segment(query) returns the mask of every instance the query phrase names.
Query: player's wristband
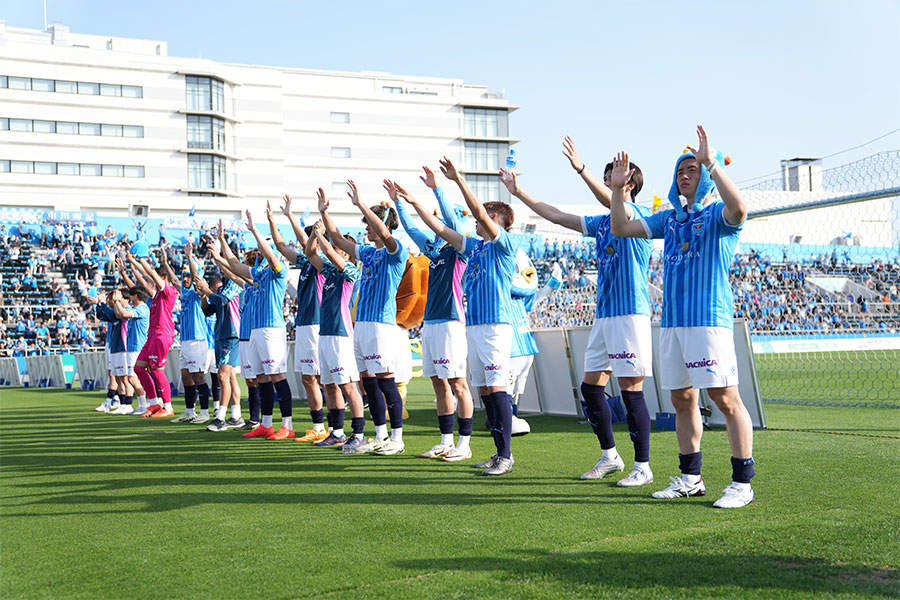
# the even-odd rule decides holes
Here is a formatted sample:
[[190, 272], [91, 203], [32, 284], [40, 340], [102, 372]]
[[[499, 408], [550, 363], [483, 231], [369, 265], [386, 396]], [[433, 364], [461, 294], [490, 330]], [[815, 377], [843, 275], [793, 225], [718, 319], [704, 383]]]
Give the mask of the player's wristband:
[[551, 276], [547, 283], [547, 286], [555, 290], [561, 289], [563, 285], [562, 281], [559, 280]]
[[718, 166], [718, 164], [717, 160], [713, 159], [713, 160], [707, 168], [710, 175], [712, 175], [714, 171]]
[[584, 162], [580, 170], [576, 170], [576, 173], [580, 175], [580, 173], [581, 175], [586, 167], [586, 165]]

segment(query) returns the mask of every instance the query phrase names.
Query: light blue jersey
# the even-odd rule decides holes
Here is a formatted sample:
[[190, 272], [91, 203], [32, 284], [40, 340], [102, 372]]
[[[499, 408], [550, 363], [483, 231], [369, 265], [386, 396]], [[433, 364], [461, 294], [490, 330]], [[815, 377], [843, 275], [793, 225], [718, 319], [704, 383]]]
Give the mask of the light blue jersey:
[[251, 330], [266, 328], [285, 328], [283, 307], [288, 275], [288, 268], [283, 262], [277, 261], [275, 269], [269, 267], [268, 262], [264, 262], [252, 269], [252, 278], [258, 293], [255, 300]]
[[245, 283], [243, 287], [243, 291], [240, 297], [240, 317], [239, 340], [248, 341], [251, 333], [255, 307], [255, 299], [258, 291], [256, 287]]
[[353, 325], [350, 313], [353, 301], [353, 294], [356, 282], [361, 278], [361, 270], [350, 262], [346, 260], [343, 272], [339, 270], [326, 260], [321, 273], [324, 277], [319, 329], [320, 336], [338, 336], [347, 337], [353, 333]]
[[357, 245], [355, 252], [361, 263], [361, 274], [359, 296], [356, 314], [356, 322], [379, 322], [396, 324], [396, 292], [403, 274], [409, 254], [408, 249], [398, 242], [396, 251], [392, 254], [386, 248], [376, 249], [371, 246]]
[[[650, 308], [648, 286], [648, 269], [653, 243], [648, 239], [618, 237], [611, 234], [610, 215], [582, 216], [582, 230], [585, 236], [596, 238], [597, 284], [597, 299], [595, 317], [600, 318], [634, 314], [650, 315]], [[646, 208], [633, 203], [625, 203], [632, 208], [634, 220], [649, 217], [649, 212]]]
[[511, 308], [511, 293], [510, 289], [515, 268], [515, 248], [507, 232], [501, 228], [497, 239], [493, 241], [478, 240], [468, 237], [464, 238], [464, 254], [468, 261], [464, 277], [464, 287], [467, 301], [466, 310], [466, 324], [470, 326], [491, 323], [513, 323]]
[[319, 273], [306, 257], [298, 253], [296, 263], [296, 267], [300, 269], [300, 273], [297, 288], [297, 313], [294, 326], [318, 325], [320, 321], [320, 306], [322, 299], [322, 289], [325, 279], [323, 275]]
[[124, 320], [123, 326], [126, 330], [126, 335], [125, 352], [139, 352], [143, 347], [147, 340], [149, 327], [149, 308], [145, 302], [129, 309], [134, 316]]
[[538, 354], [539, 353], [530, 324], [528, 316], [534, 301], [534, 294], [526, 296], [512, 295], [510, 309], [513, 316], [513, 331], [511, 355], [512, 358], [523, 356]]
[[675, 210], [661, 211], [641, 221], [649, 238], [664, 238], [664, 297], [661, 326], [666, 327], [733, 327], [733, 299], [728, 273], [743, 225], [733, 226], [726, 222], [723, 215], [725, 203], [716, 199], [698, 212], [689, 212], [686, 222], [678, 223]]
[[202, 310], [202, 298], [194, 291], [193, 286], [189, 287], [182, 286], [181, 291], [181, 310], [179, 314], [179, 331], [182, 342], [190, 340], [207, 340], [207, 330], [206, 317]]
[[[423, 254], [430, 259], [427, 300], [424, 315], [424, 323], [436, 323], [459, 320], [465, 323], [463, 299], [462, 279], [466, 266], [466, 260], [454, 247], [435, 234], [427, 235], [417, 228], [411, 219], [403, 203], [397, 203], [396, 207], [401, 224], [407, 233]], [[440, 187], [434, 190], [444, 222], [451, 228], [461, 234], [461, 225], [453, 209], [446, 200]]]

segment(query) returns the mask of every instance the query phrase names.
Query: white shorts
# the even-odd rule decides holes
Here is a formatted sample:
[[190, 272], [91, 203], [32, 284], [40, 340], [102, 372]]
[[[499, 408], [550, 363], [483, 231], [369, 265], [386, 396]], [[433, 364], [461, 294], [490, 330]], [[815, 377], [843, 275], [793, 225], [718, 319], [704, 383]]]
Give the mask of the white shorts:
[[396, 370], [397, 347], [396, 348], [398, 326], [387, 323], [366, 321], [357, 323], [354, 330], [354, 346], [357, 368], [359, 372], [366, 371], [371, 375], [383, 373], [392, 373]]
[[123, 352], [119, 353], [111, 354], [112, 367], [113, 375], [121, 377], [134, 375], [134, 366], [138, 356], [139, 352]]
[[286, 330], [282, 327], [266, 327], [252, 330], [249, 345], [249, 360], [255, 375], [263, 374], [268, 375], [287, 373], [287, 359]]
[[207, 365], [208, 345], [206, 339], [201, 340], [188, 340], [182, 341], [179, 357], [180, 368], [191, 373], [205, 373]]
[[299, 374], [304, 375], [319, 375], [319, 325], [305, 325], [295, 327], [295, 340], [294, 371]]
[[660, 384], [663, 389], [681, 389], [691, 387], [698, 389], [731, 387], [738, 384], [738, 371], [732, 330], [724, 327], [666, 327], [660, 329]]
[[585, 353], [584, 372], [611, 371], [615, 377], [649, 377], [652, 373], [652, 344], [650, 316], [631, 314], [596, 319], [592, 328]]
[[411, 348], [407, 331], [401, 327], [397, 326], [397, 348], [394, 378], [396, 383], [408, 383], [412, 378], [412, 357]]
[[534, 361], [534, 355], [525, 355], [511, 358], [509, 368], [509, 377], [507, 391], [508, 394], [514, 397], [524, 393], [529, 372]]
[[424, 323], [422, 329], [422, 355], [423, 377], [438, 377], [442, 379], [450, 379], [466, 376], [466, 365], [467, 353], [465, 325], [459, 321], [449, 321], [438, 323]]
[[250, 342], [247, 340], [239, 340], [240, 373], [244, 379], [255, 379], [256, 373], [250, 359]]
[[207, 355], [207, 359], [206, 370], [207, 373], [217, 373], [218, 370], [216, 362], [215, 351], [214, 347], [209, 347]]
[[478, 387], [484, 386], [497, 387], [503, 387], [507, 386], [513, 332], [512, 325], [504, 323], [491, 323], [467, 326], [468, 362], [472, 385]]
[[318, 348], [319, 355], [318, 360], [321, 372], [320, 379], [322, 384], [336, 384], [341, 385], [359, 380], [359, 374], [356, 363], [353, 339], [347, 336], [320, 336]]
[[109, 372], [114, 370], [112, 359], [112, 355], [110, 351], [109, 346], [105, 346], [105, 351], [106, 367]]

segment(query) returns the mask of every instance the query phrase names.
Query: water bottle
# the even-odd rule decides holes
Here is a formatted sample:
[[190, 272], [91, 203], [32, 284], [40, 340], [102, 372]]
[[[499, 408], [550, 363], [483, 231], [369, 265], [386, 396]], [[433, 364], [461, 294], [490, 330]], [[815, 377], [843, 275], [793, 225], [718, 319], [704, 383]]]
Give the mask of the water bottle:
[[505, 169], [504, 180], [511, 180], [516, 166], [516, 152], [514, 149], [510, 149], [508, 154], [506, 158], [506, 164]]

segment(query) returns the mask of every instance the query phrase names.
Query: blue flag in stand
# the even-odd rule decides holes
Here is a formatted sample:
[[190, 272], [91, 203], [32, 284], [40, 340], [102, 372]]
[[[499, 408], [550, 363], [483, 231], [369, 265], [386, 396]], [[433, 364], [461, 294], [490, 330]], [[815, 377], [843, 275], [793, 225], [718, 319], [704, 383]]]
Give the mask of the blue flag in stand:
[[194, 217], [195, 215], [195, 210], [196, 206], [194, 205], [193, 205], [189, 213], [189, 217]]
[[306, 226], [306, 221], [310, 216], [310, 210], [308, 206], [307, 207], [301, 216], [300, 223], [301, 223], [301, 227], [305, 228]]

